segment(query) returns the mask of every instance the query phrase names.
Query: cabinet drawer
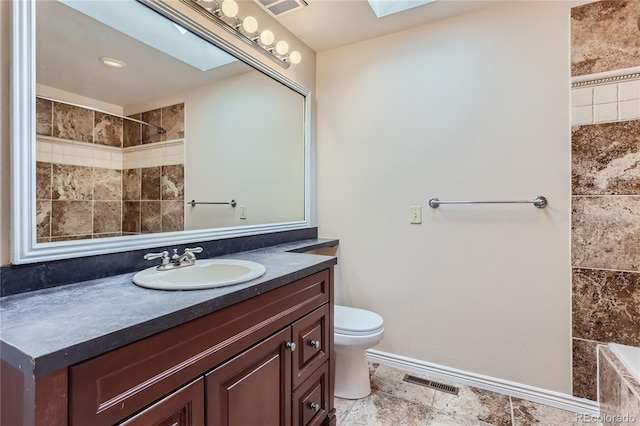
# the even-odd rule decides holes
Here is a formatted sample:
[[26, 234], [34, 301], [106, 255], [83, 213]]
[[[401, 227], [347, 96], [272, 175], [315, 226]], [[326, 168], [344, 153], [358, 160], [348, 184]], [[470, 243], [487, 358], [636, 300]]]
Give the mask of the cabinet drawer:
[[303, 426], [320, 425], [327, 419], [327, 415], [329, 408], [329, 367], [328, 362], [326, 362], [312, 373], [308, 379], [297, 389], [293, 392], [292, 421], [293, 424]]
[[113, 425], [126, 418], [256, 343], [295, 321], [307, 313], [329, 301], [330, 283], [329, 270], [325, 270], [173, 328], [76, 365], [69, 368], [70, 398], [70, 422], [71, 426], [102, 425]]
[[121, 426], [146, 426], [150, 425], [159, 426], [204, 426], [204, 379], [200, 378], [161, 400], [125, 422], [121, 423]]
[[297, 348], [293, 353], [293, 388], [295, 389], [303, 382], [323, 363], [328, 360], [329, 356], [328, 350], [329, 346], [329, 305], [324, 305], [297, 321], [292, 326], [293, 340], [296, 344]]

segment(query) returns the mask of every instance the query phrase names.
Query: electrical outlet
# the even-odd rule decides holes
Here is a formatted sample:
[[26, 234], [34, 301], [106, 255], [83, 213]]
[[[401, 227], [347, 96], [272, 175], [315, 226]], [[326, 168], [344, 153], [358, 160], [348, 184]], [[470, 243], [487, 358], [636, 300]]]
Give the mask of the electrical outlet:
[[411, 206], [410, 209], [410, 223], [413, 224], [421, 224], [422, 222], [422, 215], [421, 206]]
[[247, 207], [243, 205], [242, 205], [240, 206], [239, 207], [239, 218], [243, 220], [247, 219]]

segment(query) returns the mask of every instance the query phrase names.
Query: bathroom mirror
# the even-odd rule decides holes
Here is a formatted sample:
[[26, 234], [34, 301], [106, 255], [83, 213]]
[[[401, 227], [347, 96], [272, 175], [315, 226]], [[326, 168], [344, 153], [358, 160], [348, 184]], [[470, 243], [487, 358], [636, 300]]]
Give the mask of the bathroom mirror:
[[210, 24], [186, 2], [155, 0], [93, 1], [47, 0], [38, 2], [17, 2], [13, 12], [14, 26], [12, 100], [13, 149], [12, 262], [18, 264], [309, 227], [309, 91], [212, 33]]

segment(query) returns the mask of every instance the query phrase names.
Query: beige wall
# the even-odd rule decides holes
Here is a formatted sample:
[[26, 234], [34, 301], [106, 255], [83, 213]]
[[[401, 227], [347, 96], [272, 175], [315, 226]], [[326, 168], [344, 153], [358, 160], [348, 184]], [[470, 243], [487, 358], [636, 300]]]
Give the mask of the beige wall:
[[9, 202], [10, 194], [9, 127], [9, 66], [10, 62], [9, 57], [9, 45], [11, 37], [9, 21], [10, 23], [10, 18], [11, 2], [5, 1], [0, 1], [0, 265], [9, 264], [10, 220]]
[[[173, 103], [185, 103], [185, 200], [212, 201], [237, 201], [237, 208], [185, 205], [185, 230], [291, 222], [304, 220], [304, 119], [305, 97], [257, 71], [242, 67], [241, 73], [164, 98], [125, 107], [126, 115]], [[240, 210], [245, 207], [246, 219], [240, 219]]]
[[[304, 128], [303, 124], [304, 97], [271, 81], [265, 83], [265, 76], [256, 72], [250, 72], [222, 80], [221, 82], [191, 91], [185, 98], [187, 125], [187, 137], [185, 155], [185, 200], [220, 201], [236, 199], [239, 208], [232, 209], [185, 207], [185, 229], [251, 225], [304, 220]], [[246, 219], [240, 219], [240, 206], [246, 207]], [[233, 95], [246, 92], [246, 97]], [[245, 120], [246, 126], [237, 126]]]
[[[10, 19], [11, 1], [0, 1], [0, 44], [1, 48], [0, 55], [0, 137], [1, 147], [0, 216], [0, 265], [10, 264], [10, 214], [9, 210], [10, 204], [9, 141], [9, 76], [10, 54], [9, 44], [11, 36]], [[211, 30], [236, 46], [253, 55], [273, 69], [312, 91], [312, 103], [313, 99], [315, 86], [316, 54], [283, 27], [278, 24], [267, 14], [251, 1], [242, 1], [240, 5], [240, 15], [245, 16], [250, 14], [254, 16], [262, 23], [268, 23], [268, 27], [276, 34], [277, 39], [283, 39], [288, 40], [291, 48], [300, 51], [303, 57], [302, 62], [285, 70], [233, 37], [224, 31], [211, 24]], [[312, 212], [315, 208], [314, 202], [315, 196], [312, 185]], [[315, 114], [312, 118], [312, 128], [315, 128]], [[312, 150], [316, 138], [312, 135]], [[311, 219], [315, 225], [315, 213]], [[175, 1], [176, 7], [181, 6]]]
[[[378, 350], [569, 394], [571, 390], [570, 267], [570, 176], [569, 57], [570, 2], [512, 2], [460, 17], [318, 54], [318, 222], [321, 236], [340, 238], [340, 268], [337, 274], [338, 302], [377, 311], [385, 318], [385, 336]], [[443, 206], [436, 210], [427, 207], [427, 199], [531, 199], [539, 193], [549, 198], [549, 206], [542, 210], [529, 205]], [[409, 206], [423, 206], [423, 224], [409, 225]]]

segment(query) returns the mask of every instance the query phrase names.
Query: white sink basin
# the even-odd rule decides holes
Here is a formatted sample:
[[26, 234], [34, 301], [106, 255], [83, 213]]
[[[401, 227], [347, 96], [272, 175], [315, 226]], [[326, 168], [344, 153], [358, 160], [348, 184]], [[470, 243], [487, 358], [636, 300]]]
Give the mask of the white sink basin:
[[154, 267], [143, 270], [134, 275], [133, 280], [135, 284], [147, 288], [167, 290], [180, 290], [203, 289], [226, 286], [245, 282], [262, 276], [266, 270], [264, 266], [252, 261], [228, 259], [204, 259], [195, 261], [195, 265], [166, 271], [159, 271]]

